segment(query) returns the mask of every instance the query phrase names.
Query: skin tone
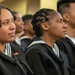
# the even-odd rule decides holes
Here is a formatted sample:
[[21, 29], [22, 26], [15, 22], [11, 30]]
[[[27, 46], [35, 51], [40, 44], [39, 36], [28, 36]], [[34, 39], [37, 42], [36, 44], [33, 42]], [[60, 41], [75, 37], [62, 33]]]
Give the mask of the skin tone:
[[68, 28], [67, 26], [67, 35], [68, 35], [73, 38], [74, 36], [75, 38], [75, 3], [70, 3], [70, 8], [67, 13], [65, 13], [62, 15], [64, 19], [66, 24], [67, 24]]
[[28, 36], [31, 40], [34, 36], [33, 25], [32, 27], [31, 21], [33, 20], [27, 20], [24, 24], [24, 35]]
[[59, 13], [56, 13], [53, 19], [48, 22], [41, 23], [43, 24], [41, 25], [43, 29], [43, 35], [41, 36], [41, 40], [42, 39], [51, 47], [52, 47], [55, 41], [62, 38], [63, 38], [67, 37], [65, 36], [67, 32], [66, 29], [67, 31], [67, 26], [63, 21], [63, 19]]
[[23, 27], [24, 22], [23, 22], [20, 14], [18, 13], [14, 15], [16, 16], [16, 18], [15, 22], [14, 22], [16, 26], [16, 35], [22, 32], [23, 32], [24, 25]]
[[24, 36], [24, 31], [21, 32], [17, 34], [15, 35], [20, 38], [23, 34]]
[[10, 42], [14, 41], [15, 37], [15, 31], [16, 27], [15, 26], [13, 17], [11, 13], [9, 13], [11, 12], [6, 9], [1, 9], [0, 19], [1, 21], [0, 34], [0, 51], [4, 52], [5, 44]]

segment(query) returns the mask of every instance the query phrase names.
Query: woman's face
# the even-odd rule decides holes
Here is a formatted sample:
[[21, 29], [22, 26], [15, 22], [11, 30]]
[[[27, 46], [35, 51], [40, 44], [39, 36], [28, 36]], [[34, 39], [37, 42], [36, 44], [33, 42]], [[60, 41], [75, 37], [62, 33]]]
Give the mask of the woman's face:
[[0, 43], [6, 43], [14, 41], [15, 37], [15, 31], [16, 27], [15, 26], [13, 17], [11, 13], [11, 12], [6, 9], [1, 9], [0, 19], [1, 21], [0, 34]]
[[56, 13], [56, 14], [52, 20], [50, 22], [49, 28], [49, 32], [50, 36], [51, 36], [57, 39], [61, 38], [65, 38], [67, 36], [65, 36], [67, 32], [66, 29], [67, 31], [67, 26], [63, 21], [63, 20], [62, 16], [58, 13]]
[[22, 20], [21, 16], [18, 12], [16, 15], [15, 13], [16, 18], [15, 22], [14, 22], [16, 26], [16, 34], [22, 32], [24, 28], [24, 24], [23, 26], [24, 22]]

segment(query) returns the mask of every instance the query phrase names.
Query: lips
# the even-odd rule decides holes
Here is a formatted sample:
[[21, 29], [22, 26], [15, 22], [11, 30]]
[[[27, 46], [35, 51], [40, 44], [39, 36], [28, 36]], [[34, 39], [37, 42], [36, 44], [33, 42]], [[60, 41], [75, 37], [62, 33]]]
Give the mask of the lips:
[[11, 33], [9, 33], [9, 36], [14, 37], [15, 36], [15, 32]]
[[67, 31], [66, 30], [62, 32], [66, 33], [64, 34], [67, 34]]

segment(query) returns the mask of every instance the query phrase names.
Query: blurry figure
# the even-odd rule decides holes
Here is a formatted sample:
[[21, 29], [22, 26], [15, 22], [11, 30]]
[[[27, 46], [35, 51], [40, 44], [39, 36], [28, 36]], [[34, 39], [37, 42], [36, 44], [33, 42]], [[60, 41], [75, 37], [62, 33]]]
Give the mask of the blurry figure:
[[68, 58], [70, 67], [71, 67], [73, 72], [74, 72], [74, 75], [75, 75], [75, 0], [59, 0], [57, 3], [57, 8], [58, 12], [62, 15], [63, 19], [63, 20], [67, 25], [67, 33], [66, 38], [62, 39], [58, 41], [57, 42], [58, 45], [60, 49], [66, 53]]
[[[21, 47], [21, 43], [19, 38], [24, 34], [22, 34], [20, 35], [20, 33], [23, 33], [24, 24], [23, 26], [24, 22], [23, 23], [22, 18], [20, 14], [21, 13], [19, 13], [15, 11], [13, 11], [14, 16], [13, 14], [14, 18], [15, 21], [14, 22], [16, 26], [16, 37], [14, 42], [13, 43], [17, 45], [20, 45]], [[18, 36], [19, 34], [20, 36]]]
[[33, 16], [34, 15], [28, 14], [26, 16], [25, 14], [22, 18], [24, 23], [24, 37], [23, 35], [20, 39], [24, 48], [24, 49], [31, 43], [34, 36], [34, 34], [33, 27], [31, 23]]
[[11, 43], [10, 44], [11, 47], [13, 52], [14, 52], [14, 54], [19, 60], [21, 64], [24, 69], [25, 70], [26, 70], [27, 75], [32, 75], [33, 73], [29, 66], [27, 64], [25, 58], [24, 51], [26, 51], [22, 48], [20, 38], [18, 36], [22, 31], [23, 33], [23, 24], [24, 24], [22, 20], [21, 15], [17, 12], [13, 11], [14, 21], [16, 28], [16, 35], [15, 40]]

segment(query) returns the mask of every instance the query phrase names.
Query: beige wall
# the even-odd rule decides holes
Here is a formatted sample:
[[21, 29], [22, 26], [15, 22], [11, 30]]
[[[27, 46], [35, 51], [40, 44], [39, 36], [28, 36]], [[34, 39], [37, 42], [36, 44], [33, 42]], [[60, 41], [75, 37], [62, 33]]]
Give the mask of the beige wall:
[[56, 4], [58, 0], [40, 0], [40, 8], [48, 8], [55, 9], [56, 11], [57, 7], [56, 9], [57, 5], [58, 4]]
[[17, 11], [20, 13], [22, 14], [20, 15], [24, 15], [25, 14], [27, 9], [25, 8], [27, 8], [26, 5], [27, 7], [26, 3], [27, 5], [26, 0], [5, 0], [4, 2], [0, 3], [1, 4], [5, 5], [6, 6], [12, 10]]
[[5, 5], [12, 10], [17, 11], [21, 13], [21, 15], [28, 14], [26, 13], [31, 14], [29, 13], [33, 14], [38, 10], [41, 8], [51, 8], [56, 10], [56, 6], [57, 0], [5, 0], [4, 2], [0, 3], [0, 4], [4, 4]]
[[28, 14], [32, 13], [33, 14], [38, 10], [40, 9], [40, 0], [27, 0], [27, 12]]

